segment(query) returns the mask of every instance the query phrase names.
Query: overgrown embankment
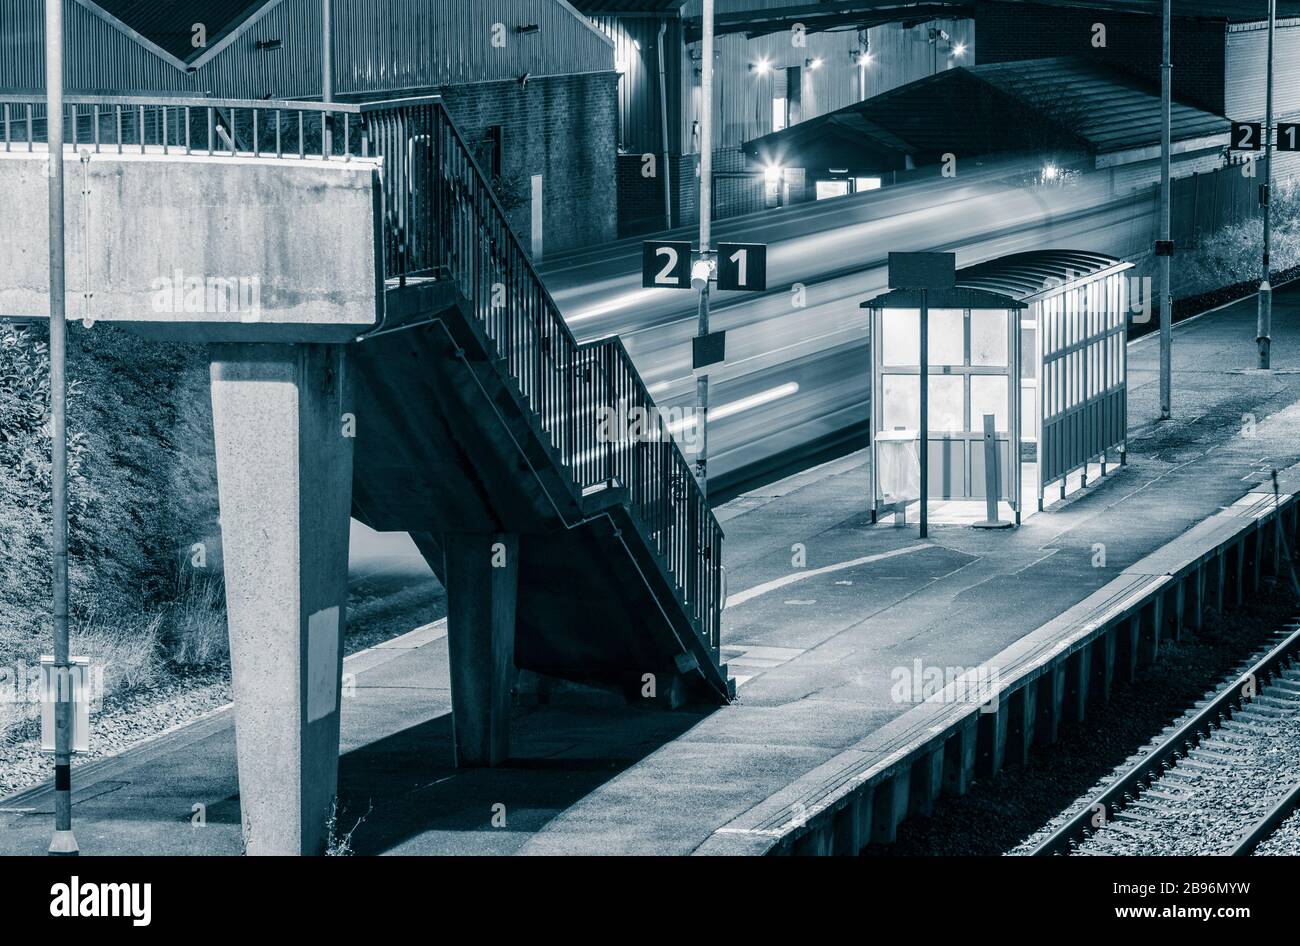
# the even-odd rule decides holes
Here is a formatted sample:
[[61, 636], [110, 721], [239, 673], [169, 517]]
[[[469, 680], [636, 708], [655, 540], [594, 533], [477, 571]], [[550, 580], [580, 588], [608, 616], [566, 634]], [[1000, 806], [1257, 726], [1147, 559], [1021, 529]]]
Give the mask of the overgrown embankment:
[[[73, 650], [102, 668], [107, 689], [150, 684], [169, 665], [189, 668], [218, 664], [225, 660], [225, 633], [220, 590], [216, 491], [205, 351], [201, 348], [155, 344], [105, 323], [86, 328], [74, 322], [69, 337], [69, 566]], [[45, 325], [0, 324], [0, 666], [16, 676], [50, 650], [51, 537], [48, 331]], [[0, 707], [0, 725], [16, 709]]]

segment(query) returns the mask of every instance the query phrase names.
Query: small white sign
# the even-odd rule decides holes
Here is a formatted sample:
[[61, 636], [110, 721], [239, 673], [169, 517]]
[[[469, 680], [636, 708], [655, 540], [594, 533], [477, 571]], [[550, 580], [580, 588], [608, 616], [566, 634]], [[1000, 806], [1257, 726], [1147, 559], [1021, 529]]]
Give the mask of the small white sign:
[[89, 751], [89, 713], [91, 696], [89, 686], [89, 657], [72, 657], [67, 676], [60, 679], [60, 675], [54, 665], [54, 656], [41, 656], [41, 687], [40, 692], [42, 725], [41, 729], [42, 751], [55, 752], [55, 707], [58, 700], [72, 700], [72, 717], [71, 750], [75, 753], [85, 753]]

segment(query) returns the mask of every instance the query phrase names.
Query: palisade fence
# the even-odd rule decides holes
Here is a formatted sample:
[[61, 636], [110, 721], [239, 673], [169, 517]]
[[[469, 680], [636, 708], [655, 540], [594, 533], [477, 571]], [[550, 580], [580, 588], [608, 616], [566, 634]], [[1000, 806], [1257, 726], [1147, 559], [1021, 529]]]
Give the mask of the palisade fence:
[[[650, 396], [621, 340], [616, 336], [581, 345], [573, 335], [514, 232], [490, 184], [437, 96], [379, 101], [365, 104], [175, 98], [68, 96], [64, 105], [67, 148], [98, 153], [155, 153], [325, 161], [382, 158], [385, 277], [398, 284], [427, 278], [454, 280], [563, 463], [584, 492], [612, 486], [626, 491], [627, 503], [678, 594], [695, 630], [718, 655], [723, 597], [721, 558], [722, 531], [688, 462]], [[44, 97], [0, 93], [0, 150], [31, 151], [46, 138]], [[618, 423], [630, 415], [644, 418], [636, 437]]]
[[[1256, 177], [1245, 178], [1240, 165], [1231, 165], [1211, 171], [1173, 179], [1171, 183], [1171, 234], [1178, 250], [1194, 249], [1201, 241], [1226, 226], [1245, 223], [1263, 215], [1259, 200], [1259, 187], [1264, 182], [1262, 160]], [[1158, 206], [1159, 193], [1157, 185], [1154, 196]]]

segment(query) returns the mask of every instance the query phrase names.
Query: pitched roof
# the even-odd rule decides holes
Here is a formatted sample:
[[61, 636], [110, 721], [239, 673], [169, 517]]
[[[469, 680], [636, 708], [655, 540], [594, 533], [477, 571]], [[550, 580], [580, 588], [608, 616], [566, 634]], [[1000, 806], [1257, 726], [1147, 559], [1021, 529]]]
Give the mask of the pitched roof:
[[[946, 153], [971, 156], [1020, 151], [1076, 149], [1099, 155], [1159, 144], [1160, 94], [1126, 75], [1082, 59], [1058, 58], [953, 68], [836, 111], [746, 143], [744, 149], [752, 157], [805, 167], [867, 166], [863, 158], [881, 150], [933, 162]], [[1228, 133], [1230, 124], [1226, 118], [1176, 102], [1172, 109], [1173, 140], [1181, 141]], [[877, 164], [882, 171], [898, 165], [888, 161]]]
[[[1158, 143], [1161, 114], [1159, 93], [1138, 80], [1077, 58], [1062, 57], [974, 66], [969, 69], [982, 80], [1038, 110], [1060, 126], [1066, 127], [1084, 139], [1094, 153], [1114, 152]], [[1176, 101], [1171, 106], [1172, 138], [1182, 140], [1226, 133], [1231, 125], [1226, 118]]]
[[[1221, 20], [1231, 23], [1263, 21], [1267, 19], [1267, 4], [1254, 0], [1179, 0], [1172, 8], [1173, 17], [1206, 20]], [[1163, 0], [998, 0], [1000, 2], [1062, 8], [1080, 8], [1100, 12], [1133, 13], [1161, 16]], [[1277, 0], [1277, 14], [1279, 18], [1300, 15], [1300, 0]]]
[[[266, 4], [269, 0], [186, 0], [180, 3], [173, 0], [91, 0], [94, 4], [170, 54], [183, 61], [190, 62], [235, 29]], [[197, 49], [193, 44], [195, 24], [202, 24], [206, 31], [207, 46]]]

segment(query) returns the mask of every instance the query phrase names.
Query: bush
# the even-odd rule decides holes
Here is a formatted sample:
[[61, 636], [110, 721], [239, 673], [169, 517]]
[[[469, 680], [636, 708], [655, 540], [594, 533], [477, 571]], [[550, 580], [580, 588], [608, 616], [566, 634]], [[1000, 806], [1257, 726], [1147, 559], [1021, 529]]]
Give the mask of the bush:
[[[139, 616], [154, 612], [174, 594], [178, 562], [196, 542], [210, 547], [209, 562], [218, 563], [216, 492], [206, 362], [203, 349], [154, 344], [105, 323], [86, 330], [74, 322], [69, 332], [69, 567], [71, 616], [75, 625], [138, 627]], [[49, 652], [51, 575], [49, 480], [51, 440], [46, 424], [49, 398], [48, 334], [45, 325], [17, 326], [0, 324], [0, 659], [7, 663]]]

